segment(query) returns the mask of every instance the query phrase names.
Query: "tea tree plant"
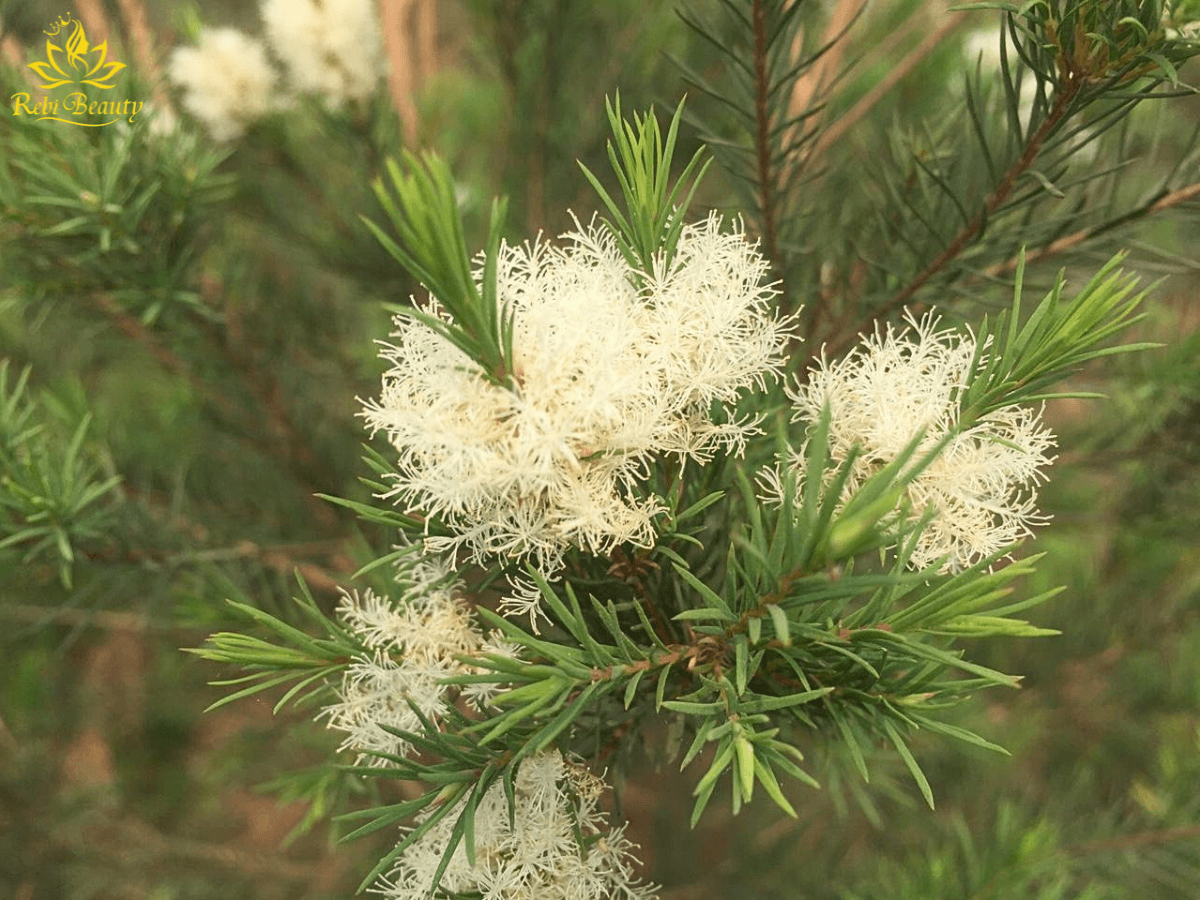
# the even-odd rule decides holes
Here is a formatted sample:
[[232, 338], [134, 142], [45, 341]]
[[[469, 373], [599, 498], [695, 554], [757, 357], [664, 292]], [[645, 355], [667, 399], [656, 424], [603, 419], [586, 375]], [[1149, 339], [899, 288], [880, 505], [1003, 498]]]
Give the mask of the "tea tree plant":
[[[269, 695], [276, 713], [294, 705], [339, 735], [326, 772], [281, 783], [320, 809], [353, 788], [365, 800], [337, 812], [344, 839], [388, 833], [396, 842], [362, 874], [361, 886], [395, 898], [649, 898], [657, 895], [606, 789], [649, 761], [686, 772], [694, 799], [677, 827], [697, 827], [720, 804], [737, 813], [757, 799], [789, 817], [830, 772], [813, 754], [818, 745], [867, 783], [881, 747], [894, 755], [929, 808], [936, 792], [921, 763], [918, 735], [1003, 754], [994, 734], [956, 724], [949, 711], [987, 688], [1015, 689], [1020, 679], [978, 659], [975, 641], [1051, 636], [1030, 615], [1059, 591], [1030, 589], [1041, 554], [1026, 551], [1047, 519], [1037, 500], [1062, 447], [1042, 417], [1047, 400], [1094, 396], [1068, 381], [1102, 358], [1148, 348], [1134, 330], [1147, 296], [1112, 242], [1142, 220], [1188, 209], [1200, 192], [1170, 176], [1132, 201], [1122, 187], [1141, 106], [1189, 93], [1182, 66], [1199, 51], [1186, 11], [1151, 0], [983, 5], [1003, 21], [994, 72], [977, 59], [941, 116], [893, 127], [859, 164], [838, 145], [884, 93], [844, 57], [855, 26], [804, 2], [723, 0], [680, 10], [691, 42], [678, 62], [692, 93], [665, 116], [607, 98], [607, 171], [591, 155], [574, 176], [591, 197], [557, 238], [519, 232], [503, 198], [473, 209], [437, 149], [407, 148], [378, 80], [391, 59], [372, 4], [263, 4], [268, 50], [246, 35], [186, 21], [193, 45], [175, 49], [166, 67], [180, 107], [201, 129], [176, 121], [163, 86], [149, 124], [88, 137], [27, 123], [5, 125], [0, 179], [8, 292], [21, 302], [67, 292], [190, 385], [210, 427], [226, 429], [270, 462], [313, 521], [361, 520], [357, 573], [302, 565], [295, 603], [266, 602], [222, 572], [196, 568], [198, 606], [224, 587], [230, 619], [192, 653], [230, 669], [220, 706]], [[390, 301], [391, 335], [378, 332], [383, 379], [336, 430], [365, 429], [365, 493], [324, 487], [334, 457], [302, 445], [306, 426], [262, 355], [244, 343], [236, 309], [213, 300], [222, 242], [205, 230], [238, 186], [220, 171], [257, 150], [302, 184], [312, 217], [331, 211], [328, 237], [281, 220], [272, 238], [310, 247], [309, 259]], [[69, 592], [81, 549], [92, 566], [116, 556], [187, 568], [186, 552], [142, 549], [120, 522], [133, 501], [81, 417], [61, 450], [26, 373], [0, 377], [0, 548], [26, 567], [49, 566]], [[246, 402], [207, 382], [206, 357], [251, 385]], [[306, 128], [328, 129], [344, 155], [323, 160], [305, 156]], [[351, 215], [332, 183], [364, 169], [372, 191], [355, 182]], [[1089, 147], [1104, 139], [1109, 159], [1080, 168]], [[1036, 262], [1070, 263], [1047, 280]], [[998, 284], [1003, 304], [976, 302]]]

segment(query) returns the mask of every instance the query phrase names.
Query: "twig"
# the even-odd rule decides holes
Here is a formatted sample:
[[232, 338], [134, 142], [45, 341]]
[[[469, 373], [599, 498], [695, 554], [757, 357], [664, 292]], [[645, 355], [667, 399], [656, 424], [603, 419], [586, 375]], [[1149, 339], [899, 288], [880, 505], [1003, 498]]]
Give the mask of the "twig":
[[390, 69], [389, 86], [395, 108], [400, 121], [402, 137], [405, 143], [411, 145], [415, 138], [417, 118], [417, 111], [413, 100], [415, 81], [411, 43], [408, 39], [412, 14], [413, 0], [380, 0], [381, 18], [385, 47]]
[[119, 331], [149, 352], [162, 367], [171, 373], [184, 376], [198, 393], [219, 410], [228, 411], [228, 403], [213, 392], [192, 372], [191, 367], [175, 354], [161, 344], [155, 336], [141, 321], [124, 310], [105, 292], [92, 295], [93, 304]]
[[764, 230], [763, 238], [766, 254], [778, 270], [778, 262], [775, 211], [771, 195], [771, 151], [770, 142], [771, 120], [767, 105], [770, 86], [768, 82], [765, 10], [763, 0], [754, 0], [753, 7], [755, 101], [757, 166], [757, 175]]
[[1068, 855], [1083, 855], [1124, 851], [1131, 848], [1149, 846], [1200, 837], [1200, 824], [1175, 828], [1146, 831], [1104, 839], [1085, 842], [1064, 846], [1061, 852]]
[[[120, 549], [111, 547], [99, 549], [81, 549], [81, 554], [91, 562], [152, 567], [176, 566], [235, 559], [252, 559], [265, 569], [289, 577], [295, 572], [317, 591], [331, 595], [339, 595], [343, 584], [349, 580], [352, 570], [345, 567], [326, 568], [313, 562], [298, 559], [288, 551], [331, 543], [327, 542], [309, 542], [298, 544], [281, 544], [262, 547], [251, 541], [242, 541], [230, 547], [220, 547], [178, 552], [152, 551], [138, 548]], [[105, 618], [106, 613], [14, 605], [0, 606], [0, 616], [7, 610], [25, 610], [14, 617], [26, 620], [63, 619], [73, 625], [92, 625], [105, 628], [126, 630], [130, 629], [141, 630], [149, 625], [139, 619]], [[114, 616], [134, 615], [114, 612]], [[93, 622], [93, 616], [101, 617]]]
[[[200, 315], [192, 316], [210, 343], [240, 375], [267, 414], [268, 423], [275, 436], [277, 445], [294, 464], [293, 468], [310, 484], [316, 480], [317, 468], [315, 455], [300, 431], [287, 407], [279, 380], [262, 366], [250, 355], [239, 350], [241, 331], [225, 309], [225, 332], [219, 332], [210, 320]], [[214, 278], [205, 276], [200, 291], [211, 309], [217, 309], [220, 305], [215, 299], [221, 288]], [[311, 505], [315, 515], [324, 526], [333, 527], [338, 519], [332, 509], [324, 503]]]
[[[1163, 195], [1154, 202], [1125, 214], [1111, 221], [1077, 231], [1058, 239], [1043, 247], [1025, 256], [1026, 264], [1033, 263], [1054, 255], [1068, 251], [1103, 233], [1127, 223], [1140, 219], [1200, 197], [1200, 181]], [[997, 277], [1010, 273], [1016, 269], [1018, 258], [1015, 257], [991, 267], [986, 271], [988, 276]]]
[[962, 25], [964, 18], [961, 14], [954, 14], [911, 51], [861, 98], [825, 130], [816, 141], [812, 151], [814, 156], [834, 145], [851, 129], [885, 96], [923, 62], [944, 39]]
[[[938, 256], [903, 289], [880, 307], [875, 309], [854, 328], [845, 333], [839, 341], [828, 350], [829, 355], [835, 356], [856, 339], [858, 334], [873, 322], [883, 319], [896, 310], [904, 307], [923, 286], [962, 252], [979, 233], [984, 224], [1009, 196], [1019, 178], [1032, 166], [1045, 140], [1065, 117], [1070, 106], [1083, 84], [1082, 78], [1072, 75], [1065, 80], [1046, 118], [1029, 140], [1021, 156], [1004, 175], [997, 187], [987, 199], [982, 210], [963, 228]], [[912, 309], [919, 310], [922, 304], [915, 304]]]
[[118, 0], [129, 38], [147, 80], [151, 82], [153, 105], [157, 111], [169, 113], [172, 108], [171, 101], [166, 89], [165, 82], [154, 52], [154, 42], [143, 0]]
[[604, 746], [598, 752], [593, 761], [596, 768], [601, 768], [619, 745], [624, 736], [632, 726], [632, 720], [627, 720], [619, 725], [614, 730], [610, 738], [606, 741]]
[[[190, 365], [163, 345], [142, 322], [122, 309], [108, 294], [99, 293], [92, 296], [94, 304], [118, 330], [148, 351], [164, 369], [185, 378], [200, 397], [230, 423], [237, 419], [227, 399], [198, 378]], [[275, 438], [274, 442], [265, 441], [253, 432], [237, 435], [263, 454], [274, 455], [282, 451], [285, 458], [295, 462], [292, 468], [297, 478], [309, 488], [321, 489], [311, 484], [314, 461], [310, 450], [302, 441], [283, 404], [281, 391], [277, 383], [270, 387], [264, 387], [258, 378], [249, 376], [245, 369], [238, 367], [266, 410]], [[308, 494], [309, 507], [316, 519], [328, 528], [337, 522], [337, 516], [327, 505]], [[219, 349], [225, 349], [219, 339], [209, 333]]]
[[92, 627], [113, 631], [129, 631], [140, 633], [150, 630], [196, 631], [179, 626], [153, 623], [146, 614], [123, 611], [95, 610], [42, 606], [27, 604], [7, 603], [0, 607], [0, 618], [33, 623], [59, 623], [77, 627]]
[[750, 618], [765, 618], [768, 614], [767, 606], [774, 604], [778, 605], [785, 601], [792, 584], [805, 575], [805, 569], [797, 568], [782, 575], [779, 579], [776, 590], [758, 599], [753, 607], [742, 614], [737, 622], [726, 627], [724, 633], [726, 639], [731, 638], [748, 630]]
[[110, 36], [111, 27], [100, 0], [79, 0], [76, 4], [76, 11], [79, 18], [86, 29], [87, 36], [93, 46], [106, 43]]
[[439, 67], [438, 48], [437, 42], [438, 28], [437, 0], [419, 0], [416, 17], [417, 55], [419, 63], [419, 75], [422, 82], [426, 81], [436, 73]]
[[[828, 77], [839, 68], [845, 53], [845, 41], [839, 40], [863, 9], [863, 0], [836, 0], [822, 39], [822, 45], [828, 45], [829, 49], [813, 66], [796, 78], [792, 88], [787, 117], [793, 119], [803, 114], [826, 85]], [[802, 29], [796, 35], [791, 50], [791, 65], [798, 65], [803, 51], [804, 34]]]
[[636, 598], [652, 620], [658, 637], [664, 644], [672, 640], [671, 632], [648, 593], [645, 585], [640, 576], [650, 567], [657, 567], [647, 561], [647, 556], [641, 553], [631, 557], [619, 546], [614, 548], [611, 554], [612, 565], [608, 568], [608, 574], [620, 578], [631, 586]]
[[[786, 126], [780, 141], [781, 152], [776, 177], [780, 184], [791, 185], [798, 183], [803, 171], [815, 157], [813, 149], [820, 132], [820, 119], [825, 110], [818, 100], [846, 74], [847, 69], [842, 66], [847, 44], [845, 37], [866, 7], [866, 0], [836, 0], [814, 59], [803, 59], [805, 38], [804, 27], [798, 29], [790, 48], [789, 63], [793, 70], [803, 69], [793, 82], [785, 118]], [[798, 337], [794, 335], [789, 340], [789, 346], [793, 346]], [[817, 308], [815, 318], [819, 318], [821, 310]]]
[[[212, 346], [243, 379], [266, 412], [269, 426], [275, 433], [278, 443], [302, 468], [311, 469], [315, 464], [315, 459], [311, 450], [301, 438], [293, 420], [284, 403], [282, 390], [277, 379], [267, 373], [248, 355], [237, 349], [229, 339], [231, 328], [223, 334], [219, 332], [210, 320], [197, 314], [193, 318]], [[211, 279], [207, 279], [203, 288], [204, 294], [211, 294], [215, 289]]]
[[147, 73], [157, 82], [158, 69], [154, 59], [152, 38], [144, 6], [140, 0], [118, 0], [129, 36], [139, 62]]
[[[236, 419], [227, 400], [198, 378], [190, 366], [182, 359], [160, 343], [156, 337], [140, 320], [123, 310], [108, 294], [100, 293], [92, 295], [93, 303], [118, 330], [151, 354], [158, 363], [167, 371], [184, 377], [198, 395], [224, 418], [230, 422]], [[273, 448], [251, 435], [245, 435], [244, 439], [261, 452], [273, 452]]]

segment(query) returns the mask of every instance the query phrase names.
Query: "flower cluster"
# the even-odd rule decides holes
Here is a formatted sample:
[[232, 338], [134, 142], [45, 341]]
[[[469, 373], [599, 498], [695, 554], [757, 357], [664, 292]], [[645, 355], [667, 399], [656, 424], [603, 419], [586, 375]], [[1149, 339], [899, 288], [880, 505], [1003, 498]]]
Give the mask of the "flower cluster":
[[373, 92], [384, 70], [384, 60], [381, 29], [374, 3], [369, 0], [265, 0], [261, 9], [268, 41], [272, 49], [285, 65], [290, 81], [298, 91], [323, 95], [332, 107], [367, 97]]
[[[474, 813], [474, 865], [469, 861], [466, 847], [459, 843], [440, 882], [439, 890], [451, 896], [479, 896], [488, 900], [651, 900], [657, 889], [634, 881], [631, 845], [621, 828], [609, 829], [606, 817], [596, 806], [604, 784], [585, 769], [565, 761], [557, 750], [534, 755], [521, 763], [516, 777], [511, 821], [509, 804], [502, 783], [497, 782], [485, 793]], [[452, 809], [401, 856], [393, 870], [376, 889], [390, 900], [424, 900], [429, 897], [434, 878], [460, 810]], [[582, 848], [575, 835], [582, 836]]]
[[[340, 620], [359, 640], [366, 651], [352, 662], [344, 675], [339, 701], [323, 710], [330, 726], [348, 733], [340, 749], [358, 751], [360, 764], [386, 764], [379, 754], [406, 755], [413, 748], [394, 731], [422, 732], [425, 727], [413, 706], [435, 726], [460, 688], [443, 683], [448, 677], [480, 671], [463, 659], [483, 655], [517, 657], [517, 648], [493, 633], [485, 638], [476, 627], [470, 605], [457, 595], [452, 569], [443, 561], [425, 555], [406, 563], [397, 579], [405, 586], [403, 601], [397, 605], [371, 591], [345, 595], [338, 611]], [[637, 864], [621, 828], [611, 828], [597, 804], [604, 783], [582, 767], [565, 762], [557, 750], [535, 754], [521, 764], [516, 777], [511, 820], [508, 798], [501, 781], [492, 786], [474, 811], [474, 842], [471, 855], [460, 842], [437, 888], [452, 894], [474, 891], [494, 900], [617, 900], [650, 900], [656, 889], [638, 884], [632, 872]], [[433, 880], [466, 797], [404, 853], [376, 891], [396, 900], [425, 900], [435, 886]], [[483, 712], [500, 685], [491, 681], [462, 687], [461, 696]], [[414, 827], [433, 813], [429, 808]]]
[[[330, 727], [347, 733], [340, 749], [357, 750], [361, 763], [379, 764], [378, 753], [405, 755], [410, 748], [406, 742], [386, 728], [420, 733], [422, 726], [409, 701], [434, 723], [445, 714], [451, 688], [442, 682], [446, 678], [475, 671], [457, 656], [488, 654], [515, 657], [515, 649], [492, 635], [485, 638], [475, 624], [469, 605], [457, 595], [451, 571], [439, 561], [427, 557], [405, 569], [400, 577], [407, 587], [399, 605], [370, 591], [345, 595], [338, 611], [342, 621], [359, 639], [368, 652], [352, 661], [343, 677], [339, 701], [323, 710]], [[468, 685], [461, 693], [479, 709], [499, 687], [494, 683]]]
[[197, 46], [177, 48], [171, 55], [167, 71], [171, 81], [183, 89], [183, 107], [204, 125], [214, 139], [220, 141], [234, 139], [242, 134], [247, 125], [268, 112], [272, 108], [276, 74], [269, 64], [263, 44], [232, 28], [204, 29]]
[[384, 347], [383, 357], [392, 363], [379, 400], [367, 403], [363, 414], [372, 432], [383, 431], [400, 453], [391, 496], [451, 526], [454, 536], [426, 538], [426, 548], [443, 552], [464, 548], [478, 561], [491, 554], [531, 560], [542, 573], [552, 578], [569, 547], [601, 554], [624, 542], [650, 547], [660, 500], [639, 492], [639, 479], [659, 453], [704, 461], [720, 448], [739, 453], [755, 423], [712, 413], [714, 402], [731, 403], [746, 386], [761, 386], [781, 367], [788, 326], [771, 312], [772, 288], [763, 285], [768, 263], [740, 231], [722, 232], [719, 217], [684, 228], [674, 258], [645, 273], [632, 270], [605, 228], [576, 229], [561, 245], [502, 246], [498, 259], [497, 302], [513, 315], [512, 390], [489, 382], [478, 364], [424, 324], [399, 315], [395, 343]]
[[[321, 94], [332, 108], [370, 95], [384, 71], [382, 35], [375, 4], [368, 0], [265, 0], [261, 10], [269, 45], [286, 67], [288, 85], [299, 92]], [[249, 124], [283, 104], [275, 94], [279, 76], [268, 60], [265, 44], [233, 28], [202, 29], [197, 46], [177, 48], [172, 52], [168, 67], [169, 79], [183, 91], [183, 107], [202, 124], [216, 141], [238, 138]]]
[[[1036, 485], [1055, 439], [1040, 423], [1040, 413], [1018, 406], [1006, 406], [964, 426], [959, 401], [977, 348], [975, 340], [952, 329], [937, 331], [937, 318], [929, 315], [898, 331], [890, 325], [885, 334], [876, 333], [838, 363], [820, 362], [806, 383], [789, 390], [797, 421], [816, 423], [827, 404], [830, 412], [830, 458], [840, 465], [858, 448], [845, 490], [847, 496], [872, 475], [894, 460], [922, 433], [913, 465], [944, 439], [944, 448], [908, 485], [909, 515], [915, 519], [933, 513], [918, 538], [909, 563], [919, 568], [942, 560], [945, 571], [958, 571], [1014, 544], [1044, 519], [1036, 510]], [[792, 462], [802, 483], [803, 453]]]

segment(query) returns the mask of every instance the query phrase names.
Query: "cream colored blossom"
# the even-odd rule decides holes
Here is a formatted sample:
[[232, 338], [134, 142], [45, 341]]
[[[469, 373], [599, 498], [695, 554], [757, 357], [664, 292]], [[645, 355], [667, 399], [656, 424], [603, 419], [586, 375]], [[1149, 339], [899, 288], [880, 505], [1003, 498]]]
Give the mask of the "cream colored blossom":
[[202, 123], [213, 138], [219, 141], [229, 140], [240, 136], [247, 126], [270, 111], [274, 104], [273, 96], [276, 74], [268, 62], [264, 47], [259, 42], [232, 28], [202, 30], [197, 46], [176, 48], [171, 54], [167, 67], [170, 80], [183, 90], [183, 107]]
[[[427, 537], [426, 548], [441, 553], [465, 548], [477, 562], [493, 554], [528, 560], [551, 578], [569, 547], [600, 555], [623, 543], [651, 547], [660, 500], [640, 490], [640, 481], [656, 455], [670, 453], [702, 462], [720, 450], [739, 453], [754, 422], [712, 420], [712, 403], [732, 403], [745, 387], [761, 387], [781, 366], [787, 326], [771, 314], [772, 289], [763, 285], [768, 263], [739, 232], [722, 232], [717, 216], [684, 229], [673, 264], [645, 273], [632, 272], [605, 229], [576, 229], [559, 245], [502, 246], [496, 279], [500, 304], [513, 312], [513, 390], [488, 382], [475, 362], [424, 325], [398, 316], [395, 344], [384, 344], [383, 357], [392, 363], [380, 400], [368, 403], [363, 415], [372, 431], [383, 431], [399, 453], [391, 497], [449, 525], [454, 535]], [[433, 301], [426, 310], [442, 315]]]
[[371, 0], [264, 0], [261, 10], [269, 45], [286, 67], [291, 84], [299, 91], [321, 94], [334, 106], [369, 96], [375, 89], [384, 70], [382, 35], [375, 1]]
[[[811, 371], [809, 380], [790, 391], [797, 421], [816, 423], [827, 403], [830, 411], [830, 455], [835, 465], [845, 461], [856, 446], [859, 452], [850, 470], [845, 497], [900, 454], [923, 430], [914, 465], [942, 439], [951, 434], [940, 454], [909, 484], [910, 515], [917, 519], [929, 510], [934, 515], [917, 540], [910, 564], [919, 568], [945, 558], [944, 569], [958, 571], [1014, 544], [1045, 518], [1036, 510], [1036, 488], [1055, 438], [1041, 424], [1038, 411], [1012, 405], [990, 413], [961, 431], [959, 397], [976, 350], [975, 340], [954, 330], [936, 330], [938, 320], [931, 315], [898, 331], [889, 325], [885, 334], [876, 333], [838, 363], [824, 361]], [[803, 453], [792, 462], [803, 481]], [[768, 478], [778, 494], [780, 478]]]
[[[419, 733], [423, 727], [409, 700], [428, 718], [437, 721], [446, 711], [451, 688], [442, 682], [447, 678], [475, 671], [457, 657], [482, 652], [495, 652], [495, 641], [485, 642], [475, 623], [469, 605], [458, 596], [447, 565], [426, 557], [402, 570], [403, 598], [398, 602], [371, 592], [345, 594], [337, 611], [342, 622], [362, 641], [368, 652], [352, 661], [344, 674], [338, 701], [323, 710], [330, 727], [347, 733], [341, 748], [356, 751], [364, 764], [383, 764], [377, 753], [405, 755], [410, 747], [384, 726]], [[500, 689], [491, 685], [487, 698]]]
[[[558, 751], [546, 751], [522, 761], [515, 779], [513, 818], [510, 825], [508, 799], [499, 780], [486, 791], [474, 814], [474, 866], [468, 860], [467, 848], [461, 842], [453, 854], [439, 885], [440, 890], [454, 896], [479, 894], [486, 900], [649, 900], [657, 894], [656, 887], [636, 883], [631, 843], [620, 828], [610, 829], [598, 803], [604, 783], [582, 767], [565, 761]], [[432, 895], [433, 880], [465, 798], [406, 851], [376, 890], [390, 900], [425, 900]], [[576, 829], [589, 843], [583, 850], [576, 842]]]

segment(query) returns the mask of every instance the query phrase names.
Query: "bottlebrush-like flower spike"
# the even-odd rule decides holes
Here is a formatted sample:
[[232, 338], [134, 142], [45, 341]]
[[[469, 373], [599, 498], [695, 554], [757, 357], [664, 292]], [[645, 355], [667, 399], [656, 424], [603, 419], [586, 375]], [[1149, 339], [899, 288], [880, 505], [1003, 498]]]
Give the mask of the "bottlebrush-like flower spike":
[[[375, 752], [403, 755], [411, 748], [402, 740], [383, 726], [420, 733], [421, 721], [409, 705], [410, 700], [427, 717], [435, 722], [445, 713], [449, 692], [457, 690], [441, 682], [448, 677], [470, 673], [472, 669], [456, 657], [481, 652], [499, 652], [496, 640], [486, 644], [465, 601], [459, 597], [446, 565], [428, 556], [402, 570], [400, 580], [406, 588], [399, 603], [371, 592], [345, 594], [337, 612], [342, 621], [362, 642], [368, 652], [353, 660], [344, 674], [339, 701], [323, 710], [330, 727], [347, 733], [341, 748], [358, 751], [360, 764], [381, 763]], [[489, 684], [485, 700], [499, 687]]]
[[[859, 449], [846, 486], [846, 496], [897, 456], [923, 431], [913, 464], [950, 434], [947, 445], [908, 486], [909, 514], [915, 519], [932, 510], [932, 518], [919, 537], [910, 564], [920, 568], [944, 558], [944, 570], [958, 571], [1012, 545], [1046, 519], [1036, 510], [1036, 489], [1055, 437], [1041, 425], [1039, 412], [1019, 406], [1003, 407], [963, 427], [958, 397], [965, 385], [976, 349], [975, 339], [951, 329], [937, 331], [938, 318], [931, 313], [898, 331], [889, 325], [885, 333], [876, 333], [839, 362], [820, 361], [807, 382], [789, 391], [797, 421], [818, 422], [825, 404], [830, 410], [829, 444], [832, 462], [840, 465], [857, 445]], [[802, 452], [793, 461], [802, 482]], [[780, 479], [767, 477], [778, 492]]]
[[[565, 761], [557, 750], [532, 755], [520, 765], [515, 782], [513, 817], [510, 823], [508, 798], [500, 781], [487, 790], [474, 813], [474, 865], [469, 864], [466, 848], [461, 842], [454, 852], [438, 887], [449, 896], [481, 896], [490, 900], [651, 900], [657, 893], [655, 886], [638, 884], [633, 875], [632, 843], [624, 837], [622, 828], [611, 829], [597, 805], [604, 783], [585, 769]], [[432, 883], [459, 812], [453, 809], [400, 856], [395, 868], [375, 889], [390, 900], [423, 900], [431, 896]], [[577, 833], [588, 843], [584, 849], [577, 844]]]
[[[380, 400], [367, 403], [364, 416], [372, 431], [383, 431], [400, 454], [390, 496], [451, 526], [453, 537], [427, 537], [426, 548], [441, 553], [465, 548], [477, 562], [492, 555], [529, 559], [546, 577], [553, 577], [569, 547], [600, 555], [623, 543], [651, 547], [659, 500], [639, 493], [638, 481], [656, 455], [669, 453], [704, 461], [720, 447], [739, 453], [747, 435], [757, 430], [752, 421], [713, 422], [712, 402], [731, 402], [748, 386], [759, 387], [781, 367], [788, 325], [772, 314], [773, 289], [763, 285], [768, 263], [738, 231], [722, 234], [718, 217], [684, 229], [671, 265], [656, 265], [653, 272], [632, 271], [606, 229], [578, 228], [560, 245], [501, 246], [497, 268], [497, 302], [513, 315], [512, 391], [487, 379], [477, 363], [423, 323], [398, 316], [395, 344], [385, 345], [383, 355], [392, 363]], [[426, 311], [444, 317], [433, 300]]]

